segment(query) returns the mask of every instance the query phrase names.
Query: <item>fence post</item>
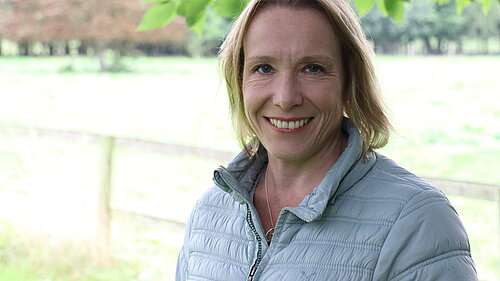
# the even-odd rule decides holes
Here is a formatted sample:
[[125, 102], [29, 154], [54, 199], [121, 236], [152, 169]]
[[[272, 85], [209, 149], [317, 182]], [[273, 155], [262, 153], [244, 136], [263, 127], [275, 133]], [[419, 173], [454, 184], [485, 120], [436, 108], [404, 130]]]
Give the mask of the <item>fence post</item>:
[[[497, 217], [498, 215], [497, 222], [497, 234], [498, 252], [498, 257], [500, 260], [500, 188], [497, 188], [496, 191], [496, 196], [495, 200], [497, 209]], [[500, 274], [498, 277], [500, 281]], [[499, 268], [500, 270], [500, 265]]]
[[100, 182], [98, 187], [97, 200], [97, 230], [96, 232], [97, 252], [102, 262], [107, 262], [109, 253], [110, 237], [111, 207], [110, 209], [111, 184], [113, 167], [113, 154], [115, 142], [115, 138], [113, 137], [106, 136], [101, 138], [101, 153], [99, 166], [100, 178]]

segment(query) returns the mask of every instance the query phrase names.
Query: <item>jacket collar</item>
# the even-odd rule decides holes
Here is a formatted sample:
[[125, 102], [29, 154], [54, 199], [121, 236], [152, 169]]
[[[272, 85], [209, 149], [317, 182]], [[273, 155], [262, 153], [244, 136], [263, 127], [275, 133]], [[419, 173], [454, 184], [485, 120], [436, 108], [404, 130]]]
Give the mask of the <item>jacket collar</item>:
[[[348, 134], [348, 144], [338, 160], [334, 163], [320, 183], [310, 194], [306, 196], [300, 204], [296, 207], [289, 207], [285, 208], [303, 220], [309, 222], [315, 220], [321, 216], [329, 202], [333, 202], [337, 197], [345, 192], [357, 182], [363, 178], [373, 166], [376, 160], [376, 155], [373, 151], [367, 153], [366, 159], [361, 159], [362, 149], [362, 139], [356, 126], [349, 119], [345, 118], [342, 123], [342, 129]], [[249, 158], [243, 151], [225, 168], [221, 166], [214, 173], [214, 181], [216, 185], [233, 196], [236, 201], [242, 204], [248, 204], [253, 205], [253, 199], [251, 198], [252, 190], [255, 182], [267, 164], [267, 151], [261, 146], [255, 157]]]

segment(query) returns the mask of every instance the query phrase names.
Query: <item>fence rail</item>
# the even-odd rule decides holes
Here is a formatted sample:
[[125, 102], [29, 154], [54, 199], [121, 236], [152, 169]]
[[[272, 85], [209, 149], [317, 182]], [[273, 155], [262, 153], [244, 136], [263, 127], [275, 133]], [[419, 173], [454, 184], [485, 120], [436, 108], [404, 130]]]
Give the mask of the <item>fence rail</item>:
[[[13, 126], [5, 126], [0, 124], [0, 134], [4, 131], [10, 131], [18, 134], [30, 136], [58, 136], [70, 139], [85, 139], [91, 142], [98, 143], [101, 147], [100, 183], [98, 195], [98, 237], [100, 244], [106, 247], [109, 243], [111, 212], [126, 213], [130, 215], [177, 225], [183, 225], [183, 222], [175, 221], [163, 218], [135, 212], [130, 212], [123, 210], [112, 210], [110, 202], [111, 185], [113, 160], [116, 147], [130, 147], [141, 150], [163, 154], [172, 155], [188, 155], [225, 162], [229, 161], [236, 153], [196, 147], [130, 138], [110, 136], [77, 132], [35, 128], [25, 128]], [[447, 194], [496, 202], [498, 219], [498, 241], [500, 241], [500, 185], [485, 184], [479, 183], [438, 178], [427, 177], [426, 180]]]

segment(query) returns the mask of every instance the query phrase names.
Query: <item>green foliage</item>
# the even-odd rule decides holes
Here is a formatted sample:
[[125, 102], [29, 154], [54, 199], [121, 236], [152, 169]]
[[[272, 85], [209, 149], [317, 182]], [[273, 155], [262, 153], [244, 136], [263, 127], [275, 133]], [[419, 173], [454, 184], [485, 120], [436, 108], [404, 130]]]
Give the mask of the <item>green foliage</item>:
[[374, 44], [377, 50], [386, 53], [395, 53], [395, 45], [399, 43], [403, 32], [401, 25], [395, 23], [395, 22], [392, 18], [384, 16], [383, 14], [376, 9], [371, 9], [362, 19], [362, 25], [366, 34]]
[[247, 0], [163, 0], [147, 0], [147, 2], [157, 2], [144, 15], [138, 29], [143, 30], [157, 28], [168, 24], [176, 15], [184, 17], [188, 26], [196, 32], [200, 37], [203, 31], [207, 17], [207, 9], [210, 5], [221, 16], [227, 18], [233, 18], [239, 15], [248, 2]]
[[242, 0], [238, 1], [230, 0], [214, 0], [211, 4], [214, 9], [216, 10], [217, 14], [223, 17], [228, 18], [234, 18], [238, 16], [247, 4], [248, 4], [249, 0]]
[[[489, 53], [488, 39], [494, 43], [491, 39], [500, 37], [500, 5], [494, 2], [489, 8], [489, 12], [485, 15], [484, 10], [478, 2], [474, 2], [464, 10], [460, 16], [456, 12], [456, 3], [451, 1], [440, 5], [437, 1], [425, 0], [415, 0], [407, 4], [404, 17], [398, 25], [392, 18], [385, 17], [378, 9], [373, 9], [361, 18], [365, 32], [374, 43], [377, 50], [386, 53], [394, 53], [399, 52], [402, 45], [412, 42], [414, 46], [418, 43], [429, 54], [442, 54], [453, 45], [457, 53], [470, 53], [470, 50], [476, 50], [473, 52]], [[473, 41], [478, 42], [471, 48], [466, 48], [466, 43]], [[482, 42], [482, 46], [477, 45]]]
[[138, 30], [145, 30], [160, 27], [167, 24], [175, 18], [177, 10], [177, 1], [169, 1], [167, 2], [160, 2], [150, 8], [145, 14], [142, 21], [138, 27]]
[[[205, 12], [208, 6], [212, 6], [219, 16], [232, 19], [238, 16], [250, 0], [145, 0], [143, 1], [157, 3], [149, 9], [145, 14], [142, 21], [139, 26], [140, 30], [157, 28], [169, 23], [176, 15], [185, 17], [188, 25], [191, 28], [200, 36], [202, 32], [206, 18]], [[353, 0], [360, 16], [365, 15], [372, 7], [376, 1], [378, 9], [383, 15], [391, 17], [399, 23], [401, 23], [404, 15], [405, 7], [404, 3], [410, 0]], [[459, 15], [464, 8], [471, 4], [473, 0], [456, 0], [456, 11]], [[476, 0], [482, 6], [485, 13], [489, 10], [494, 0]], [[431, 0], [434, 2], [440, 4], [450, 3], [451, 0]]]
[[187, 25], [192, 28], [198, 35], [201, 35], [206, 19], [206, 9], [208, 5], [211, 0], [181, 0], [177, 11], [178, 15], [185, 17]]
[[202, 36], [191, 36], [187, 43], [187, 50], [190, 56], [193, 57], [216, 56], [218, 49], [230, 27], [230, 20], [218, 16], [214, 8], [210, 7], [206, 11], [206, 20]]
[[401, 23], [402, 19], [404, 15], [404, 8], [403, 3], [402, 1], [394, 0], [377, 0], [377, 4], [379, 8], [385, 15], [389, 15], [399, 23]]
[[359, 15], [362, 16], [366, 14], [372, 7], [375, 1], [375, 0], [366, 1], [360, 0], [354, 0], [355, 5], [357, 8]]
[[479, 2], [482, 7], [483, 11], [483, 13], [487, 14], [486, 13], [490, 10], [491, 5], [493, 4], [494, 0], [477, 0], [478, 4]]
[[500, 4], [495, 3], [491, 5], [491, 6], [486, 14], [484, 12], [484, 8], [477, 3], [475, 3], [466, 9], [465, 9], [462, 15], [467, 23], [467, 27], [468, 35], [478, 38], [485, 39], [489, 37], [500, 37]]
[[455, 0], [456, 4], [456, 12], [459, 14], [461, 14], [462, 10], [466, 7], [471, 4], [471, 0]]

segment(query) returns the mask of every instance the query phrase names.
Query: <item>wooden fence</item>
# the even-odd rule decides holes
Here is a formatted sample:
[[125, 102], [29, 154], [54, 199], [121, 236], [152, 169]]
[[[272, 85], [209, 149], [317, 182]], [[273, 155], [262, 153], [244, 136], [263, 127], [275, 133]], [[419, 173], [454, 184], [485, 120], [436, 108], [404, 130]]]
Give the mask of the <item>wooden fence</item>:
[[[128, 138], [91, 134], [33, 128], [23, 128], [0, 125], [0, 134], [5, 130], [15, 131], [18, 134], [32, 135], [35, 130], [37, 136], [52, 135], [57, 135], [68, 138], [80, 137], [91, 140], [100, 144], [100, 183], [97, 202], [98, 202], [98, 240], [101, 247], [108, 247], [110, 240], [110, 234], [111, 212], [125, 212], [131, 215], [167, 222], [173, 224], [182, 225], [184, 222], [174, 221], [159, 217], [152, 217], [151, 215], [129, 212], [125, 210], [111, 210], [110, 200], [114, 155], [115, 147], [126, 147], [151, 152], [170, 155], [188, 155], [225, 162], [229, 161], [236, 153], [202, 148]], [[460, 196], [496, 202], [497, 208], [498, 222], [497, 235], [500, 243], [500, 185], [483, 184], [479, 183], [453, 180], [438, 178], [424, 178], [429, 182], [447, 194]]]

